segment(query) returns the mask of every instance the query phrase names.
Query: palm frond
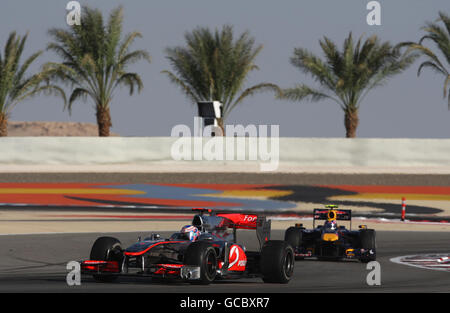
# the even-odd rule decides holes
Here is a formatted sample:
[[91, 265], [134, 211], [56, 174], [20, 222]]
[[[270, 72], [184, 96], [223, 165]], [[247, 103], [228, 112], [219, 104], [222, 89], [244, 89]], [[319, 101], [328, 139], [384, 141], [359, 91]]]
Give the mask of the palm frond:
[[65, 106], [65, 109], [68, 109], [70, 115], [72, 111], [72, 107], [73, 103], [79, 99], [82, 99], [85, 103], [86, 101], [88, 96], [95, 97], [95, 95], [92, 95], [90, 91], [86, 89], [80, 88], [75, 88], [72, 92], [68, 102], [67, 106]]
[[450, 108], [450, 87], [449, 89], [450, 81], [450, 75], [448, 75], [444, 83], [444, 98], [446, 98], [448, 94], [449, 106], [449, 110]]
[[278, 97], [281, 99], [285, 99], [293, 101], [301, 101], [305, 100], [313, 102], [316, 102], [328, 99], [332, 100], [339, 104], [343, 108], [341, 102], [335, 97], [327, 93], [310, 87], [304, 84], [300, 84], [292, 88], [283, 89], [281, 95]]
[[126, 73], [122, 75], [121, 75], [119, 79], [117, 79], [116, 84], [116, 86], [124, 85], [128, 87], [129, 89], [129, 94], [133, 96], [135, 85], [138, 89], [138, 92], [141, 92], [143, 85], [142, 79], [140, 77], [137, 73]]
[[282, 91], [279, 86], [276, 85], [271, 83], [261, 83], [254, 86], [248, 88], [243, 91], [240, 95], [234, 102], [234, 103], [226, 107], [223, 112], [223, 117], [226, 118], [231, 111], [246, 98], [255, 94], [259, 92], [265, 92], [270, 91], [274, 92], [278, 96], [282, 94]]

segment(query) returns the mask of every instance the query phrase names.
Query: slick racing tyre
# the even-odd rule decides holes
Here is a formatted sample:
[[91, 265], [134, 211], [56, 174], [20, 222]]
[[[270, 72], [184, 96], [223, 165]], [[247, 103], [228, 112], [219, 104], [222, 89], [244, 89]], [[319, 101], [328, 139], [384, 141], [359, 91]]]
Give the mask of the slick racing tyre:
[[213, 246], [208, 242], [197, 241], [199, 242], [194, 242], [188, 246], [184, 254], [184, 264], [191, 266], [196, 266], [200, 267], [200, 280], [194, 280], [188, 282], [195, 284], [209, 284], [214, 281], [216, 276], [217, 266], [217, 257], [216, 252]]
[[[289, 227], [285, 232], [285, 238], [284, 240], [288, 243], [295, 249], [302, 247], [303, 239], [303, 234], [302, 229], [301, 229], [297, 227]], [[301, 257], [297, 257], [294, 259], [299, 260], [304, 259]]]
[[[99, 237], [94, 243], [91, 249], [90, 256], [90, 260], [113, 261], [117, 261], [120, 267], [122, 262], [123, 254], [120, 241], [118, 239], [111, 237]], [[116, 280], [118, 276], [116, 275], [101, 274], [99, 275], [93, 275], [94, 280], [101, 282], [111, 282]]]
[[360, 239], [361, 247], [366, 252], [360, 259], [361, 262], [366, 263], [377, 260], [376, 259], [376, 234], [375, 230], [371, 229], [365, 229], [360, 231]]
[[274, 240], [270, 241], [267, 241], [262, 248], [261, 255], [260, 265], [263, 281], [267, 283], [288, 283], [291, 279], [294, 273], [294, 267], [295, 261], [293, 248], [291, 246], [288, 242], [279, 240]]

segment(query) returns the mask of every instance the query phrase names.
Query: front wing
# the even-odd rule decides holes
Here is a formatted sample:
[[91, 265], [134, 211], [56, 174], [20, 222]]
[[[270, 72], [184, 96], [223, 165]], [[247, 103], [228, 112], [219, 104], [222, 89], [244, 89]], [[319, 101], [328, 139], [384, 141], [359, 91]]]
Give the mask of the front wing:
[[331, 258], [354, 259], [359, 259], [369, 257], [374, 251], [364, 249], [351, 247], [351, 246], [341, 242], [335, 243], [319, 243], [313, 246], [309, 247], [294, 247], [295, 258]]

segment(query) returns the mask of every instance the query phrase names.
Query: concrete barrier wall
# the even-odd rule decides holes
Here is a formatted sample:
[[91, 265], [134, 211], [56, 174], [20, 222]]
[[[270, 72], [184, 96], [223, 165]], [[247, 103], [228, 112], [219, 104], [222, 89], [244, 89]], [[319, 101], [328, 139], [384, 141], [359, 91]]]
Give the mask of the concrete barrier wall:
[[283, 162], [298, 163], [315, 166], [428, 166], [450, 166], [450, 139], [357, 139], [335, 138], [331, 139], [323, 138], [284, 138], [280, 140], [280, 158]]
[[114, 164], [158, 161], [171, 160], [170, 148], [175, 139], [173, 138], [154, 137], [150, 138], [140, 137], [111, 137], [107, 138], [89, 137], [11, 137], [0, 139], [0, 164]]
[[[174, 161], [171, 151], [176, 143], [180, 144], [179, 138], [167, 137], [114, 137], [108, 138], [80, 137], [7, 137], [0, 139], [0, 166], [4, 169], [20, 166], [35, 165], [88, 165], [92, 166], [125, 164], [132, 165], [173, 164], [218, 166], [246, 166], [250, 164], [260, 164], [278, 161], [280, 166], [292, 168], [299, 167], [361, 167], [419, 167], [450, 168], [450, 139], [357, 139], [335, 138], [280, 138], [274, 142], [267, 142], [268, 150], [279, 148], [279, 157], [274, 154], [266, 155], [265, 159], [259, 154], [256, 159], [249, 161], [250, 157], [248, 149], [251, 143], [248, 138], [241, 138], [247, 147], [244, 160], [231, 161], [205, 161], [205, 154], [202, 161]], [[238, 150], [236, 146], [230, 157], [233, 160], [237, 160]], [[203, 138], [203, 146], [200, 138], [200, 147], [204, 147], [211, 138]], [[193, 154], [195, 143], [192, 139], [191, 149]], [[261, 142], [256, 141], [256, 146], [261, 147]], [[224, 142], [223, 147], [224, 151], [228, 151]]]

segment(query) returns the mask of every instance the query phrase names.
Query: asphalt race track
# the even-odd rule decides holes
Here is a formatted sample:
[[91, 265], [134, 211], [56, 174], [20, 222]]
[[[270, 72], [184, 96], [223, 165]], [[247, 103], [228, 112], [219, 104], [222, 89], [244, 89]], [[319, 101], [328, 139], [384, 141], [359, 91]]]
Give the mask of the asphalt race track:
[[81, 183], [85, 182], [108, 183], [112, 182], [121, 183], [176, 183], [231, 184], [235, 183], [260, 184], [301, 185], [346, 184], [363, 185], [399, 185], [450, 186], [450, 175], [429, 174], [347, 174], [323, 173], [319, 174], [307, 173], [169, 173], [59, 173], [2, 173], [1, 178], [1, 182], [28, 183], [77, 182]]
[[[0, 292], [132, 292], [162, 292], [167, 293], [178, 292], [201, 293], [208, 292], [235, 293], [268, 292], [272, 293], [335, 292], [450, 292], [450, 272], [416, 268], [390, 262], [391, 258], [399, 256], [426, 253], [448, 253], [448, 244], [450, 240], [450, 233], [420, 232], [385, 232], [377, 232], [378, 250], [378, 260], [381, 266], [381, 286], [369, 286], [365, 280], [370, 271], [366, 269], [366, 265], [355, 261], [338, 262], [309, 260], [296, 262], [294, 279], [287, 285], [265, 284], [259, 279], [250, 279], [218, 282], [208, 286], [199, 286], [178, 282], [152, 282], [151, 278], [122, 277], [115, 283], [98, 283], [88, 276], [82, 276], [81, 286], [67, 286], [66, 281], [66, 264], [70, 261], [78, 261], [88, 257], [91, 245], [96, 238], [103, 234], [61, 234], [0, 236]], [[241, 242], [247, 245], [248, 249], [255, 248], [256, 237], [254, 231], [242, 231], [238, 234]], [[120, 233], [111, 235], [119, 238], [124, 246], [133, 243], [141, 233]], [[271, 239], [281, 239], [284, 231], [274, 230]], [[163, 236], [170, 233], [162, 233]]]

